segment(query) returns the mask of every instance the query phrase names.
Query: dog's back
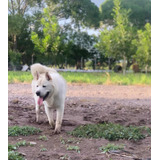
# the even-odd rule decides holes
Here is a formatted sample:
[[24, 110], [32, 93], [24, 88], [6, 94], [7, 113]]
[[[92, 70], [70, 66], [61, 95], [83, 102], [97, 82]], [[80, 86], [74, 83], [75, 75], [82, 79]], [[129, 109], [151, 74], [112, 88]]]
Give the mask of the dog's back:
[[38, 63], [34, 63], [36, 64], [31, 65], [31, 73], [34, 78], [36, 76], [36, 72], [38, 72], [40, 74], [47, 73], [45, 72], [53, 73], [57, 73], [57, 71], [56, 70], [45, 66]]

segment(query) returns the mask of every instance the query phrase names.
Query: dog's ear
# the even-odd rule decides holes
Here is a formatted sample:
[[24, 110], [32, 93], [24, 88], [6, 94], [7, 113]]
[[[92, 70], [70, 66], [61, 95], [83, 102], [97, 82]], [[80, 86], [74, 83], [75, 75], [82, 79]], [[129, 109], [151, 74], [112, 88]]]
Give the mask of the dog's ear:
[[47, 72], [46, 71], [45, 76], [48, 81], [52, 80], [52, 79], [49, 73]]
[[36, 74], [35, 77], [37, 81], [39, 79], [39, 75], [38, 71], [36, 71]]

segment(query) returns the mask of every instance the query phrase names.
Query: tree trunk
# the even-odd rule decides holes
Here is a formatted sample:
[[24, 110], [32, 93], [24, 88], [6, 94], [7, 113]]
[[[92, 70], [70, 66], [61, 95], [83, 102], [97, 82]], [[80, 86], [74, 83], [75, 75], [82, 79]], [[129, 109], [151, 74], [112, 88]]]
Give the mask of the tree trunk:
[[17, 39], [16, 35], [13, 35], [13, 50], [17, 50]]
[[67, 57], [65, 57], [65, 68], [67, 68]]
[[148, 72], [148, 65], [146, 65], [145, 70], [146, 75]]
[[31, 64], [33, 64], [33, 58], [34, 54], [32, 54], [31, 59]]
[[127, 74], [126, 73], [126, 58], [127, 57], [123, 56], [123, 63], [122, 67], [123, 71], [123, 75]]

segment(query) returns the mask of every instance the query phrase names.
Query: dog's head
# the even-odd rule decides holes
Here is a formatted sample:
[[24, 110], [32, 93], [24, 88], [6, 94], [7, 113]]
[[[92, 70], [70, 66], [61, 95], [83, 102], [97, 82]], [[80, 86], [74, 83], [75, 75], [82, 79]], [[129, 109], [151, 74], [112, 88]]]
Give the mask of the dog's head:
[[41, 105], [42, 105], [44, 100], [48, 100], [46, 99], [48, 98], [52, 95], [54, 91], [54, 87], [52, 83], [52, 78], [48, 72], [47, 72], [44, 74], [39, 74], [37, 71], [36, 73], [36, 78], [35, 76], [36, 81], [35, 88], [35, 93], [38, 97], [38, 104]]

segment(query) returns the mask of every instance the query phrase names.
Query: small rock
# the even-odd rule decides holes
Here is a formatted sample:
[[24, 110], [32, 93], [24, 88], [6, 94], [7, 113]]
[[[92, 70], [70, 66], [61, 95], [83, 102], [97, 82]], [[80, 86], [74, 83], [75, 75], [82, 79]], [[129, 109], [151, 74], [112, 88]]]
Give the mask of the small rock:
[[11, 102], [14, 104], [18, 104], [19, 100], [17, 99], [15, 99]]
[[25, 156], [26, 156], [26, 154], [21, 152], [19, 152], [20, 155]]
[[30, 145], [36, 145], [38, 143], [34, 142], [29, 142]]

